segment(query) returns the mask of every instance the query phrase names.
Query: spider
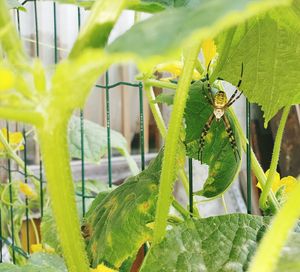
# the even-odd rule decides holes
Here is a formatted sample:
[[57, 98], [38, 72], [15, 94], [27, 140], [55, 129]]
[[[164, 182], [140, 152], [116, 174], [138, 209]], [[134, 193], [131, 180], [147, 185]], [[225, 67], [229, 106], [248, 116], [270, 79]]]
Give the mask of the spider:
[[[204, 145], [205, 145], [205, 138], [214, 120], [218, 121], [223, 120], [230, 144], [233, 150], [236, 160], [241, 158], [237, 147], [235, 138], [229, 121], [225, 113], [226, 110], [242, 95], [242, 91], [237, 95], [239, 88], [242, 82], [243, 72], [243, 62], [241, 66], [241, 71], [240, 78], [236, 86], [236, 90], [234, 92], [228, 100], [225, 92], [219, 89], [213, 97], [211, 86], [209, 82], [209, 77], [208, 73], [210, 64], [208, 68], [206, 76], [206, 80], [208, 83], [208, 95], [204, 95], [213, 108], [213, 112], [208, 119], [201, 133], [201, 136], [199, 142], [198, 160], [200, 159], [201, 163], [203, 162], [202, 158]], [[217, 78], [221, 80], [221, 78]]]

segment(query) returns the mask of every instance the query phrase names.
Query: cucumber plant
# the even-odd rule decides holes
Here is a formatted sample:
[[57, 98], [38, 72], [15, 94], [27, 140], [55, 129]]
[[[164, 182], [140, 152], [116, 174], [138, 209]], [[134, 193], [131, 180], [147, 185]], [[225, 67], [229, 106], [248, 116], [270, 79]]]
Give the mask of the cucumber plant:
[[[93, 267], [102, 262], [113, 268], [128, 271], [138, 245], [146, 240], [151, 242], [150, 250], [142, 266], [141, 271], [152, 271], [161, 265], [158, 251], [166, 262], [159, 271], [214, 271], [216, 266], [235, 271], [245, 270], [249, 267], [250, 271], [274, 271], [279, 260], [280, 252], [300, 214], [299, 183], [281, 208], [271, 189], [274, 177], [283, 129], [278, 130], [270, 172], [267, 179], [252, 152], [252, 166], [265, 195], [262, 206], [268, 201], [277, 213], [267, 231], [268, 219], [247, 215], [234, 215], [207, 219], [189, 218], [189, 213], [172, 198], [172, 190], [177, 175], [182, 176], [186, 186], [186, 179], [182, 168], [185, 160], [185, 146], [182, 142], [182, 128], [183, 120], [189, 121], [189, 104], [199, 99], [205, 108], [211, 109], [197, 90], [208, 88], [198, 81], [191, 86], [195, 67], [202, 73], [197, 59], [203, 40], [214, 37], [219, 53], [219, 59], [209, 80], [212, 85], [219, 76], [234, 84], [239, 78], [240, 63], [244, 63], [243, 92], [248, 99], [261, 105], [265, 114], [265, 124], [284, 106], [283, 128], [290, 106], [300, 102], [298, 74], [299, 68], [299, 0], [215, 0], [211, 1], [111, 0], [99, 0], [92, 4], [90, 16], [80, 33], [68, 57], [57, 65], [51, 79], [47, 83], [44, 70], [37, 60], [31, 61], [25, 53], [9, 14], [5, 0], [0, 0], [0, 42], [4, 57], [0, 63], [1, 67], [16, 77], [11, 86], [0, 93], [0, 118], [25, 122], [35, 126], [39, 137], [54, 217], [64, 258], [69, 271], [89, 271], [90, 259]], [[153, 167], [124, 184], [95, 204], [85, 223], [88, 240], [88, 258], [81, 235], [74, 197], [74, 189], [69, 162], [67, 135], [68, 122], [75, 109], [82, 108], [90, 90], [97, 78], [113, 63], [130, 60], [136, 62], [143, 76], [145, 91], [148, 97], [153, 100], [152, 86], [174, 87], [175, 91], [172, 114], [167, 129], [155, 104], [150, 106], [160, 131], [165, 141], [163, 158], [158, 157]], [[135, 25], [111, 44], [107, 45], [108, 36], [120, 14], [125, 8], [156, 13], [148, 19]], [[181, 52], [184, 58], [182, 71], [177, 85], [167, 82], [162, 83], [148, 77], [154, 65], [180, 58]], [[124, 238], [119, 229], [109, 228], [104, 233], [97, 228], [96, 220], [103, 220], [111, 214], [127, 227], [126, 232], [146, 232], [137, 239], [114, 250], [116, 243], [122, 243]], [[143, 218], [143, 228], [135, 228], [134, 224], [126, 225], [127, 220], [125, 208], [136, 202], [137, 188], [144, 180], [147, 194], [152, 192], [150, 204], [146, 201], [137, 202], [137, 211], [134, 218]], [[206, 109], [203, 117], [201, 113], [190, 119], [199, 118], [203, 124], [186, 131], [186, 137], [191, 140], [187, 153], [193, 157], [194, 143], [211, 112]], [[245, 151], [246, 141], [233, 112], [229, 108], [228, 119], [232, 122], [234, 134]], [[136, 188], [125, 197], [126, 205], [115, 210], [110, 204], [119, 196], [124, 198], [122, 190], [135, 184]], [[203, 230], [214, 241], [220, 241], [225, 246], [220, 255], [213, 254], [219, 245], [208, 246], [202, 238]], [[213, 179], [213, 186], [222, 193], [229, 186], [238, 167], [229, 174], [226, 167], [220, 167], [230, 177], [220, 188]], [[206, 151], [202, 161], [209, 163], [214, 175], [220, 172]], [[169, 208], [172, 203], [181, 212], [182, 218], [169, 217]], [[219, 226], [226, 241], [214, 236], [217, 232], [207, 233], [213, 226]], [[66, 1], [89, 8], [92, 1]], [[256, 252], [256, 245], [266, 230], [252, 263], [248, 259]], [[166, 256], [162, 253], [173, 249], [172, 245], [176, 245], [176, 253]], [[105, 243], [105, 250], [95, 254], [98, 244]], [[212, 252], [210, 256], [200, 255], [199, 248]], [[297, 268], [298, 263], [291, 257], [287, 259]], [[278, 264], [281, 269], [287, 265], [282, 259]], [[242, 245], [246, 245], [246, 256], [241, 253]], [[233, 228], [238, 235], [237, 239], [230, 234]], [[217, 126], [213, 136], [219, 139], [218, 133]], [[227, 138], [225, 148], [231, 148]], [[0, 73], [1, 81], [6, 79]], [[167, 231], [167, 225], [174, 227]], [[296, 244], [290, 246], [299, 250]], [[216, 156], [211, 149], [211, 157]]]

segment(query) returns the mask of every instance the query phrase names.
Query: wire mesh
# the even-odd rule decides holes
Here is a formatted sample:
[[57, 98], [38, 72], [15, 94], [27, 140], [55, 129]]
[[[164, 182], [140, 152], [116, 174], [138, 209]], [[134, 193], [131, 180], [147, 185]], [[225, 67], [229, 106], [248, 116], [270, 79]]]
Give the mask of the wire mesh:
[[[39, 190], [40, 200], [40, 219], [44, 214], [44, 193], [45, 185], [42, 160], [39, 158], [39, 177], [28, 172], [28, 150], [27, 129], [24, 125], [23, 131], [24, 145], [23, 157], [24, 163], [24, 169], [21, 170], [17, 167], [12, 169], [11, 160], [7, 158], [7, 166], [1, 166], [1, 169], [8, 172], [9, 191], [11, 235], [6, 237], [3, 234], [3, 215], [0, 208], [0, 262], [3, 262], [3, 249], [6, 244], [10, 250], [13, 263], [16, 263], [16, 254], [24, 258], [28, 258], [30, 251], [30, 246], [31, 242], [29, 233], [31, 216], [28, 207], [31, 200], [26, 197], [25, 200], [26, 210], [25, 214], [26, 242], [25, 248], [16, 245], [15, 237], [14, 222], [13, 192], [12, 189], [12, 175], [17, 172], [23, 176], [23, 182], [26, 184], [30, 183], [30, 179], [34, 178], [39, 182], [40, 192]], [[139, 100], [139, 135], [141, 170], [145, 170], [145, 133], [144, 120], [143, 97], [143, 84], [140, 82], [133, 82], [119, 81], [114, 83], [110, 83], [109, 70], [105, 74], [105, 85], [97, 84], [94, 86], [100, 91], [105, 91], [106, 105], [107, 152], [108, 166], [107, 165], [108, 178], [107, 182], [110, 188], [113, 185], [112, 174], [113, 169], [111, 143], [110, 96], [110, 92], [119, 86], [127, 86], [132, 87], [138, 92]], [[82, 207], [82, 214], [85, 215], [87, 207], [86, 204], [86, 199], [95, 197], [88, 194], [86, 190], [85, 155], [85, 143], [84, 110], [80, 109], [81, 166], [81, 192], [75, 194], [81, 197]], [[53, 54], [54, 56], [53, 63], [59, 62], [57, 31], [58, 27], [57, 22], [57, 5], [54, 1], [53, 6]], [[35, 40], [35, 56], [40, 57], [40, 46], [38, 8], [36, 0], [33, 1]], [[251, 213], [251, 179], [250, 156], [250, 145], [248, 145], [247, 154], [247, 169], [248, 177], [247, 182], [248, 194], [247, 203], [248, 213]], [[189, 205], [190, 213], [193, 214], [193, 160], [189, 159], [188, 163], [189, 175]], [[250, 144], [250, 105], [247, 101], [247, 137]], [[22, 27], [22, 23], [20, 17], [20, 13], [17, 9], [15, 12], [17, 28], [21, 37]], [[77, 8], [77, 23], [79, 31], [81, 24], [81, 9]], [[8, 122], [6, 123], [7, 133], [7, 138], [9, 143], [9, 132], [10, 126]], [[27, 1], [22, 4], [26, 5]]]

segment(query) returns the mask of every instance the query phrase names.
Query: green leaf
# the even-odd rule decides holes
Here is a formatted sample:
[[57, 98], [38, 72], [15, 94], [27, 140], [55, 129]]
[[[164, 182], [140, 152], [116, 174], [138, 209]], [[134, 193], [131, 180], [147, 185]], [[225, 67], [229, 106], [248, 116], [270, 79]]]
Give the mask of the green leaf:
[[175, 93], [173, 92], [171, 93], [163, 93], [159, 94], [153, 102], [154, 103], [166, 103], [168, 106], [173, 104], [174, 97]]
[[195, 6], [200, 4], [202, 0], [139, 0], [141, 1], [135, 0], [137, 1], [131, 1], [134, 3], [129, 3], [128, 9], [136, 10], [137, 11], [153, 13], [159, 12], [169, 8], [174, 8], [190, 6]]
[[[218, 196], [224, 192], [231, 184], [234, 180], [240, 166], [240, 160], [236, 156], [231, 146], [223, 121], [218, 122], [214, 120], [205, 139], [205, 143], [203, 151], [203, 162], [209, 165], [209, 174], [202, 190], [197, 193], [198, 194], [209, 198]], [[213, 107], [208, 102], [205, 96], [208, 93], [207, 84], [199, 81], [191, 85], [191, 86], [185, 112], [186, 130], [186, 135], [187, 155], [195, 159], [199, 160], [199, 140], [203, 129], [207, 121], [213, 112]], [[239, 153], [241, 155], [241, 145], [239, 136], [234, 126], [230, 112], [226, 110], [225, 114], [229, 120], [233, 131]]]
[[62, 254], [62, 251], [60, 243], [57, 234], [57, 228], [55, 223], [54, 220], [52, 211], [50, 207], [48, 207], [44, 212], [40, 228], [41, 230], [42, 243], [47, 245], [53, 248], [57, 254]]
[[100, 1], [96, 1], [92, 8], [92, 12], [88, 18], [77, 39], [69, 56], [74, 57], [80, 55], [83, 49], [90, 48], [103, 48], [106, 44], [110, 33], [121, 12], [125, 8], [126, 0], [104, 0]]
[[153, 65], [164, 60], [180, 56], [181, 50], [184, 46], [201, 42], [203, 39], [214, 36], [225, 29], [242, 22], [250, 17], [263, 12], [275, 6], [292, 2], [288, 0], [268, 0], [264, 1], [252, 0], [205, 0], [200, 3], [192, 7], [186, 7], [175, 9], [170, 9], [156, 14], [150, 18], [137, 24], [107, 47], [108, 52], [115, 53], [133, 53], [141, 57], [143, 61], [142, 66], [147, 61], [151, 59]]
[[201, 219], [189, 220], [175, 227], [171, 230], [167, 232], [166, 238], [159, 244], [152, 246], [147, 254], [140, 272], [169, 272], [173, 271], [180, 272], [194, 272], [205, 271], [209, 272], [224, 271], [246, 271], [250, 260], [269, 222], [269, 218], [243, 214], [233, 214]]
[[278, 272], [283, 272], [281, 271], [288, 272], [296, 272], [300, 271], [300, 262], [299, 258], [300, 254], [300, 237], [299, 233], [292, 233], [290, 236], [288, 241], [285, 247], [283, 248], [279, 262], [275, 271]]
[[[58, 236], [57, 235], [57, 228], [55, 224], [51, 207], [48, 207], [44, 212], [41, 224], [41, 231], [42, 243], [54, 248], [57, 254], [62, 254], [62, 251]], [[107, 196], [115, 187], [109, 188], [108, 185], [100, 181], [90, 180], [85, 180], [85, 195], [88, 196], [98, 194], [97, 199], [103, 198]], [[81, 184], [79, 181], [76, 185], [76, 198], [77, 208], [80, 219], [82, 219], [82, 196], [77, 194], [82, 193], [81, 188]], [[94, 203], [93, 198], [86, 198], [85, 201], [86, 209], [93, 208]]]
[[[84, 128], [84, 156], [85, 160], [91, 162], [95, 163], [99, 163], [102, 157], [106, 155], [108, 150], [107, 145], [107, 128], [101, 126], [95, 123], [88, 120], [84, 120], [83, 124]], [[82, 154], [81, 137], [81, 123], [80, 118], [73, 116], [70, 121], [69, 126], [69, 146], [71, 157], [81, 159]], [[128, 144], [125, 138], [117, 131], [111, 130], [110, 138], [111, 142], [111, 147], [118, 150], [126, 159], [130, 169], [133, 175], [140, 173], [138, 167], [136, 163], [130, 155], [127, 148]]]
[[19, 267], [15, 265], [11, 264], [0, 264], [0, 271], [7, 272], [42, 272], [40, 271], [47, 272], [67, 272], [67, 269], [64, 262], [62, 258], [55, 254], [38, 253], [34, 253], [34, 255], [33, 253], [25, 266], [23, 266]]
[[152, 161], [148, 168], [136, 176], [129, 179], [103, 199], [102, 195], [96, 198], [86, 216], [85, 223], [83, 227], [83, 231], [86, 238], [88, 252], [92, 266], [95, 267], [100, 263], [104, 262], [119, 268], [125, 260], [136, 255], [137, 252], [143, 243], [150, 240], [152, 236], [152, 230], [148, 225], [154, 221], [155, 211], [155, 205], [157, 200], [158, 190], [158, 186], [161, 168], [162, 154], [162, 150], [153, 162]]
[[39, 253], [34, 253], [36, 254], [32, 254], [28, 262], [28, 266], [32, 265], [33, 266], [39, 266], [45, 271], [67, 272], [67, 269], [64, 262], [62, 258], [55, 254]]
[[220, 57], [215, 72], [215, 77], [219, 76], [236, 85], [239, 78], [241, 63], [244, 63], [244, 74], [242, 84], [240, 88], [251, 102], [260, 104], [264, 112], [265, 124], [285, 105], [300, 104], [300, 83], [298, 79], [298, 73], [300, 69], [300, 57], [298, 53], [300, 41], [300, 13], [299, 11], [300, 1], [298, 0], [290, 7], [279, 7], [257, 17], [249, 19], [244, 23], [225, 32], [220, 34], [216, 40], [218, 51]]

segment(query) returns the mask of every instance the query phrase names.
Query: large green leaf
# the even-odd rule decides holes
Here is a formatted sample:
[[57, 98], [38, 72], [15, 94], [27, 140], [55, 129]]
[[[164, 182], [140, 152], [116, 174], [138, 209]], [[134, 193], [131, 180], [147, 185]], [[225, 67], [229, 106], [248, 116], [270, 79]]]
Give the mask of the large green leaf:
[[146, 225], [154, 221], [155, 212], [155, 208], [158, 192], [158, 186], [161, 168], [162, 154], [162, 150], [154, 161], [153, 160], [147, 169], [138, 175], [129, 179], [103, 199], [102, 195], [96, 198], [86, 216], [83, 232], [86, 238], [88, 252], [92, 266], [95, 267], [100, 263], [105, 262], [117, 268], [119, 268], [125, 260], [135, 256], [138, 250], [143, 243], [151, 239], [152, 233], [152, 229]]
[[70, 54], [71, 57], [75, 57], [81, 54], [81, 50], [88, 48], [103, 48], [106, 44], [110, 33], [121, 12], [125, 8], [126, 0], [103, 0], [101, 1], [96, 1], [92, 8], [92, 12], [88, 18], [84, 26], [81, 30], [79, 35], [74, 45]]
[[[224, 192], [231, 184], [235, 178], [240, 166], [240, 159], [231, 146], [227, 132], [223, 121], [218, 122], [214, 120], [205, 138], [205, 143], [203, 151], [203, 162], [209, 165], [209, 174], [202, 190], [197, 193], [198, 194], [209, 198], [218, 196]], [[203, 83], [201, 80], [191, 85], [191, 86], [185, 112], [186, 130], [186, 135], [187, 155], [195, 159], [199, 160], [199, 140], [203, 129], [208, 119], [213, 113], [213, 108], [209, 103], [205, 97], [208, 94], [207, 83]], [[230, 122], [239, 153], [241, 156], [241, 145], [239, 136], [234, 126], [230, 112], [226, 111], [225, 114]]]
[[289, 238], [287, 245], [283, 248], [279, 262], [276, 269], [276, 272], [283, 272], [281, 271], [288, 272], [296, 272], [300, 271], [300, 258], [299, 260], [300, 254], [300, 237], [299, 233], [292, 233], [290, 237]]
[[[102, 157], [106, 155], [108, 150], [107, 143], [107, 128], [99, 125], [95, 123], [88, 120], [83, 120], [84, 131], [83, 135], [84, 139], [84, 156], [85, 160], [90, 162], [99, 163]], [[73, 116], [70, 121], [69, 126], [69, 145], [71, 157], [81, 159], [82, 155], [81, 136], [81, 123], [80, 118]], [[118, 150], [126, 159], [128, 163], [130, 169], [133, 175], [136, 175], [139, 171], [138, 167], [136, 163], [130, 155], [127, 148], [128, 144], [125, 138], [117, 131], [111, 130], [110, 138], [111, 142], [111, 147]]]
[[192, 219], [185, 222], [167, 232], [166, 238], [160, 243], [151, 247], [141, 268], [141, 272], [169, 272], [173, 271], [180, 272], [195, 272], [204, 271], [208, 272], [227, 271], [235, 272], [246, 271], [249, 262], [269, 222], [269, 218], [243, 214], [233, 214], [202, 219]]
[[153, 63], [167, 59], [172, 55], [174, 60], [174, 54], [179, 55], [183, 46], [201, 42], [202, 39], [214, 36], [224, 29], [242, 22], [248, 18], [258, 13], [261, 13], [275, 6], [290, 3], [290, 0], [267, 0], [263, 1], [255, 0], [203, 0], [199, 4], [192, 7], [186, 7], [175, 9], [170, 9], [159, 13], [144, 21], [137, 24], [107, 47], [108, 52], [119, 52], [133, 53], [143, 58], [143, 62], [150, 58], [156, 57], [154, 61], [152, 58]]
[[153, 13], [162, 11], [169, 8], [175, 8], [187, 6], [195, 6], [200, 4], [202, 0], [138, 0], [134, 1], [130, 1], [133, 3], [129, 3], [129, 4], [128, 8], [133, 10], [146, 12]]
[[24, 266], [19, 267], [15, 265], [11, 264], [0, 264], [0, 272], [42, 272], [40, 271], [47, 272], [67, 272], [67, 269], [64, 262], [62, 258], [57, 255], [53, 254], [39, 253], [34, 253], [36, 254], [32, 254], [26, 265]]
[[251, 102], [255, 102], [262, 106], [266, 123], [283, 107], [287, 105], [296, 104], [300, 103], [300, 83], [298, 79], [298, 75], [300, 70], [300, 57], [299, 53], [300, 47], [300, 14], [299, 10], [300, 6], [300, 1], [296, 0], [291, 7], [279, 7], [259, 16], [250, 19], [238, 26], [232, 28], [218, 36], [216, 40], [220, 58], [216, 70], [215, 77], [219, 76], [235, 84], [239, 79], [241, 63], [244, 63], [244, 72], [243, 81], [241, 87], [247, 97]]

